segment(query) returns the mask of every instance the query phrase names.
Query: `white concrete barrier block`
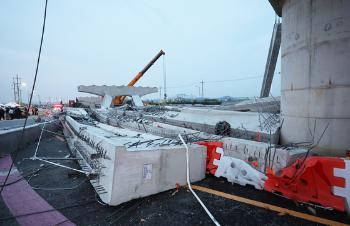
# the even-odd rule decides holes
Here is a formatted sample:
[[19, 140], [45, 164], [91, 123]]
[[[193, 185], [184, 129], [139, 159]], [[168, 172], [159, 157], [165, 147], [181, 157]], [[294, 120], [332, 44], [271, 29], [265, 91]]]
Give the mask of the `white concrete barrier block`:
[[217, 148], [217, 153], [221, 154], [220, 160], [214, 160], [214, 164], [218, 166], [218, 167], [215, 173], [215, 177], [225, 177], [230, 182], [239, 184], [243, 186], [248, 184], [253, 186], [257, 189], [261, 190], [264, 188], [264, 184], [267, 178], [265, 175], [250, 166], [249, 164], [242, 160], [238, 159], [232, 157], [224, 156], [223, 150], [221, 148]]

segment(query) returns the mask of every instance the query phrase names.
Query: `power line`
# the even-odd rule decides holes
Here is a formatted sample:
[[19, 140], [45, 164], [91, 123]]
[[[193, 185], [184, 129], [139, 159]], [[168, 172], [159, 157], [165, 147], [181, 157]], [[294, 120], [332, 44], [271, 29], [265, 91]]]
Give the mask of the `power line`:
[[196, 82], [194, 83], [188, 84], [176, 86], [168, 87], [166, 88], [171, 89], [182, 88], [191, 87], [200, 83]]
[[204, 82], [207, 83], [219, 83], [223, 82], [238, 81], [250, 80], [252, 79], [263, 78], [263, 76], [252, 76], [248, 77], [245, 77], [233, 79], [222, 80], [206, 81]]
[[18, 143], [17, 141], [17, 145], [14, 153], [13, 160], [11, 164], [10, 168], [5, 179], [0, 191], [0, 195], [6, 185], [8, 179], [19, 151], [19, 149], [23, 139], [24, 133], [27, 124], [28, 114], [29, 116], [28, 112], [31, 107], [32, 100], [35, 87], [36, 83], [39, 66], [42, 47], [45, 29], [46, 20], [47, 6], [48, 0], [45, 1], [45, 6], [44, 13], [42, 30], [41, 37], [40, 45], [38, 55], [35, 73], [34, 80], [31, 92], [28, 108], [26, 108], [25, 121], [22, 129], [20, 139]]
[[214, 83], [229, 82], [242, 81], [246, 80], [250, 80], [254, 79], [263, 78], [263, 76], [251, 76], [249, 77], [245, 77], [232, 79], [222, 80], [212, 80], [206, 81], [202, 80], [201, 82], [190, 83], [182, 85], [168, 87], [168, 89], [172, 89], [181, 88], [191, 87], [198, 84], [201, 85], [203, 84], [201, 83]]

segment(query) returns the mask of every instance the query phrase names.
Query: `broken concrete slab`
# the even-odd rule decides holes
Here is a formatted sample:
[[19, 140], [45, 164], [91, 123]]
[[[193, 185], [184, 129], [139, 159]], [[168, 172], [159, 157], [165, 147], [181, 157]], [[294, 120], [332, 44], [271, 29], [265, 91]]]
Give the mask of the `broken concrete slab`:
[[[66, 132], [68, 143], [72, 150], [80, 154], [84, 161], [79, 161], [83, 169], [90, 169], [97, 177], [90, 181], [103, 202], [113, 206], [134, 199], [158, 193], [170, 189], [175, 188], [177, 184], [183, 185], [186, 184], [186, 159], [184, 147], [173, 140], [151, 135], [114, 127], [104, 124], [99, 124], [99, 128], [97, 127], [80, 123], [66, 115], [66, 120], [62, 124], [67, 128]], [[199, 181], [205, 177], [206, 157], [206, 151], [203, 146], [195, 145], [190, 145], [190, 178], [192, 182]]]
[[68, 115], [74, 118], [82, 118], [87, 119], [89, 116], [85, 109], [81, 108], [64, 107], [64, 112]]
[[268, 97], [264, 98], [255, 98], [243, 101], [239, 103], [232, 105], [226, 105], [218, 107], [218, 109], [225, 110], [239, 111], [248, 112], [246, 111], [255, 112], [280, 113], [280, 97]]
[[138, 111], [127, 111], [116, 109], [106, 111], [95, 109], [94, 113], [99, 120], [106, 122], [118, 117], [127, 117], [132, 118], [135, 120], [142, 118], [153, 122], [160, 122], [203, 132], [210, 134], [215, 134], [215, 127], [218, 122], [223, 121], [227, 121], [231, 127], [231, 132], [229, 136], [233, 137], [259, 141], [277, 143], [279, 136], [279, 123], [270, 124], [271, 131], [264, 125], [265, 120], [259, 113], [253, 112], [246, 112], [226, 111], [209, 109], [181, 108], [176, 111], [168, 110], [164, 110], [156, 112]]
[[[167, 138], [176, 139], [178, 138], [178, 134], [181, 134], [186, 140], [194, 142], [200, 140], [218, 140], [222, 137], [220, 136], [206, 133], [177, 126], [167, 124], [158, 122], [149, 122], [141, 120], [137, 121], [127, 121], [121, 120], [114, 118], [110, 118], [107, 120], [103, 120], [103, 122], [116, 127], [126, 128], [131, 130], [163, 137]], [[102, 125], [106, 125], [102, 123], [96, 123], [96, 126]]]
[[[202, 130], [211, 131], [212, 129], [211, 125], [180, 121], [170, 121], [177, 117], [183, 111], [168, 111], [167, 114], [168, 118], [159, 122], [153, 118], [147, 117], [147, 112], [143, 112], [143, 116], [138, 115], [133, 121], [122, 115], [124, 111], [119, 112], [120, 115], [108, 116], [107, 111], [95, 110], [93, 112], [100, 121], [114, 126], [126, 128], [137, 131], [154, 134], [164, 137], [176, 138], [177, 134], [195, 134], [195, 136], [203, 140], [221, 140], [224, 144], [224, 149], [225, 155], [247, 161], [253, 160], [258, 162], [259, 168], [260, 171], [264, 171], [267, 166], [273, 167], [273, 170], [277, 171], [295, 162], [296, 159], [304, 156], [307, 149], [303, 148], [279, 147], [275, 149], [274, 142], [274, 136], [277, 136], [278, 131], [276, 131], [270, 135], [266, 131], [262, 132], [261, 130], [255, 131], [245, 131], [245, 134], [252, 134], [252, 140], [247, 140], [247, 136], [242, 139], [229, 137], [224, 138], [200, 131]], [[226, 119], [229, 120], [229, 116], [236, 115], [237, 117], [231, 119], [231, 123], [238, 119], [240, 115], [246, 115], [251, 116], [250, 120], [253, 120], [257, 115], [257, 113], [252, 113], [236, 112], [239, 114], [231, 114], [230, 112], [226, 112]], [[253, 141], [256, 137], [256, 132], [260, 132], [261, 136], [265, 136], [265, 139], [261, 138], [264, 142]], [[203, 120], [208, 114], [205, 116], [198, 115], [199, 120]], [[185, 114], [178, 118], [185, 119], [188, 114]], [[251, 126], [248, 128], [252, 130], [259, 128]], [[202, 112], [205, 110], [196, 110], [196, 112]], [[164, 116], [162, 113], [157, 119]], [[126, 111], [126, 114], [133, 112], [131, 111]], [[194, 118], [195, 113], [190, 117]], [[250, 125], [255, 125], [252, 121]], [[271, 138], [272, 145], [269, 144]], [[222, 111], [213, 111], [216, 113]]]
[[291, 147], [278, 147], [265, 143], [247, 140], [242, 139], [232, 138], [227, 137], [222, 139], [224, 152], [226, 156], [237, 158], [249, 162], [258, 161], [258, 168], [260, 171], [264, 171], [266, 167], [270, 167], [276, 172], [294, 163], [297, 159], [305, 156], [307, 149], [303, 148]]

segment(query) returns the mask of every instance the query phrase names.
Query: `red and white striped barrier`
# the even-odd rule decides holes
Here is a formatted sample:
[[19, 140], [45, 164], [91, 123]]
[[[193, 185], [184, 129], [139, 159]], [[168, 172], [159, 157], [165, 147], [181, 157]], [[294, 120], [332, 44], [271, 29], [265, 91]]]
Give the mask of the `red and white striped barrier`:
[[347, 203], [349, 202], [350, 193], [349, 178], [350, 173], [349, 160], [345, 160], [341, 158], [325, 157], [307, 157], [305, 160], [301, 159], [297, 160], [294, 164], [281, 170], [278, 176], [270, 171], [267, 175], [268, 178], [265, 184], [265, 190], [272, 192], [278, 192], [291, 199], [301, 202], [312, 203], [335, 209], [339, 211], [349, 211]]
[[344, 212], [350, 213], [350, 160], [346, 159], [331, 157], [317, 157], [311, 156], [304, 159], [299, 159], [292, 165], [284, 168], [276, 174], [270, 168], [266, 176], [257, 170], [247, 162], [236, 158], [225, 156], [223, 151], [221, 142], [199, 142], [199, 144], [207, 146], [208, 151], [207, 168], [207, 172], [219, 177], [225, 177], [230, 182], [244, 185], [248, 184], [252, 185], [257, 189], [263, 189], [270, 192], [277, 192], [288, 198], [292, 199], [299, 202], [318, 204], [322, 206]]
[[345, 186], [337, 187], [339, 186], [333, 186], [333, 194], [344, 198], [347, 212], [350, 213], [350, 160], [347, 159], [342, 161], [346, 162], [345, 163], [345, 167], [343, 168], [334, 168], [334, 176], [340, 178], [344, 178], [345, 182]]

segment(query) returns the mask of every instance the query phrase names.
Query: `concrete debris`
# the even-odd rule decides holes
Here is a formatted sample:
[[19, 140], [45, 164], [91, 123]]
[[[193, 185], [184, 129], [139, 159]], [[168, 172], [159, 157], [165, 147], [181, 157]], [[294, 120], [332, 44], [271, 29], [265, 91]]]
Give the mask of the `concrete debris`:
[[115, 117], [106, 117], [102, 114], [97, 113], [97, 115], [95, 110], [94, 114], [99, 121], [113, 126], [130, 129], [131, 130], [155, 135], [167, 138], [177, 139], [179, 133], [183, 136], [186, 142], [193, 142], [205, 140], [218, 140], [223, 137], [199, 131], [177, 126], [175, 126], [159, 122], [155, 122], [147, 120], [143, 118], [135, 118], [119, 115]]
[[113, 118], [126, 118], [136, 120], [141, 119], [156, 122], [160, 122], [176, 126], [183, 127], [211, 134], [215, 134], [215, 127], [217, 123], [224, 120], [230, 124], [231, 128], [231, 132], [229, 136], [239, 138], [276, 143], [278, 141], [279, 125], [270, 123], [269, 128], [260, 126], [260, 117], [259, 113], [251, 112], [234, 112], [206, 109], [184, 108], [180, 108], [179, 110], [175, 111], [167, 109], [165, 110], [155, 110], [151, 112], [143, 111], [112, 109], [109, 111], [95, 110], [94, 113], [99, 120], [106, 122]]
[[227, 137], [222, 139], [224, 152], [226, 156], [237, 158], [249, 162], [258, 162], [257, 169], [262, 172], [265, 172], [267, 168], [272, 168], [276, 172], [292, 164], [298, 159], [305, 156], [307, 152], [307, 148], [289, 147], [277, 146], [266, 143], [247, 140], [234, 138], [229, 138]]
[[[194, 126], [199, 130], [186, 125], [198, 125], [188, 123], [181, 121], [175, 121], [178, 123], [171, 123], [171, 119], [178, 118], [182, 119], [187, 115], [191, 115], [193, 119], [196, 114], [190, 114], [185, 111], [184, 115], [179, 116], [183, 111], [174, 111], [167, 109], [154, 107], [149, 111], [126, 111], [118, 109], [110, 109], [109, 111], [95, 110], [92, 112], [98, 120], [103, 123], [118, 127], [127, 128], [135, 131], [152, 134], [163, 137], [175, 139], [179, 133], [183, 135], [187, 142], [210, 141], [222, 141], [224, 150], [226, 156], [235, 158], [250, 162], [254, 161], [258, 163], [258, 170], [264, 172], [269, 166], [277, 172], [281, 169], [294, 163], [296, 159], [304, 156], [307, 151], [307, 148], [286, 147], [274, 145], [273, 136], [277, 136], [277, 132], [271, 135], [265, 132], [265, 140], [272, 141], [271, 145], [268, 143], [253, 141], [257, 139], [256, 134], [250, 141], [245, 138], [249, 136], [237, 136], [237, 130], [230, 134], [240, 138], [227, 137], [219, 136], [209, 132], [202, 132], [200, 129], [207, 131], [212, 131], [204, 124], [199, 124], [198, 127]], [[259, 119], [259, 114], [253, 113], [257, 118]], [[166, 119], [157, 121], [160, 118]], [[259, 120], [256, 123], [259, 124]]]
[[85, 109], [81, 108], [75, 108], [69, 107], [65, 107], [64, 110], [68, 116], [70, 116], [74, 118], [78, 118], [87, 119], [89, 118], [89, 116]]

